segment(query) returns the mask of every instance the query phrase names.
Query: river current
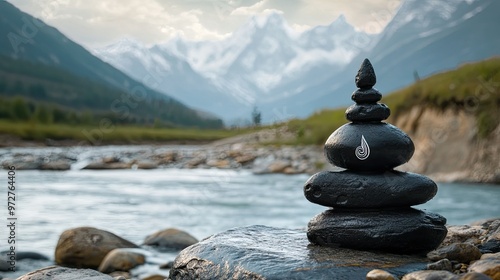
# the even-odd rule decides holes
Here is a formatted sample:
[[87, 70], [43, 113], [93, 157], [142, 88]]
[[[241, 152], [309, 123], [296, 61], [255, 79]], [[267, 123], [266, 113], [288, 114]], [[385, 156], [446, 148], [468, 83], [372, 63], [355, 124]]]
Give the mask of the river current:
[[[312, 217], [327, 208], [309, 203], [304, 197], [302, 188], [309, 175], [284, 175], [278, 174], [256, 175], [248, 170], [193, 169], [118, 170], [97, 171], [73, 169], [66, 171], [50, 171], [20, 170], [16, 172], [16, 214], [17, 218], [16, 237], [17, 250], [39, 252], [52, 258], [59, 235], [66, 229], [83, 226], [91, 226], [110, 231], [140, 245], [146, 236], [162, 229], [173, 227], [185, 230], [199, 239], [230, 228], [256, 224], [289, 228], [305, 228]], [[500, 217], [500, 186], [477, 184], [439, 183], [438, 194], [431, 201], [415, 207], [438, 213], [446, 217], [449, 224], [465, 224], [488, 218]], [[0, 213], [3, 221], [7, 223], [7, 170], [0, 171], [0, 178], [3, 177], [1, 203], [3, 209]], [[7, 233], [3, 225], [0, 250], [7, 250]]]

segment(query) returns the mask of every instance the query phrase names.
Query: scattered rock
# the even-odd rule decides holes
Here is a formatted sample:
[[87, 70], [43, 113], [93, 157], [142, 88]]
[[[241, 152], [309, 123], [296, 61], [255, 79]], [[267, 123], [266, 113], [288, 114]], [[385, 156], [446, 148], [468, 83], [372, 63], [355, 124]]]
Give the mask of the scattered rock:
[[487, 232], [480, 226], [459, 225], [461, 226], [448, 226], [448, 233], [440, 246], [443, 247], [456, 243], [467, 243], [476, 245], [481, 243], [480, 238]]
[[473, 245], [466, 243], [457, 243], [442, 247], [428, 253], [427, 256], [430, 260], [435, 261], [443, 259], [448, 259], [453, 261], [457, 261], [463, 263], [469, 263], [474, 260], [477, 260], [481, 258], [481, 253], [477, 247]]
[[128, 272], [133, 268], [137, 266], [145, 263], [145, 255], [128, 249], [118, 248], [120, 249], [115, 249], [109, 252], [102, 261], [98, 269], [101, 272], [106, 273], [110, 273], [116, 271], [124, 271]]
[[154, 274], [156, 275], [151, 275], [141, 279], [142, 280], [164, 280], [168, 278], [169, 277], [161, 275], [157, 274]]
[[272, 162], [267, 168], [268, 173], [282, 173], [289, 167], [291, 167], [291, 163], [287, 161], [284, 161], [279, 160]]
[[[459, 280], [491, 280], [493, 279], [482, 273], [470, 272], [462, 275], [461, 274]], [[496, 280], [495, 278], [494, 280]]]
[[83, 169], [90, 170], [107, 170], [124, 169], [128, 169], [132, 168], [130, 163], [120, 162], [113, 162], [109, 163], [103, 162], [92, 162], [94, 163], [90, 163], [84, 167], [83, 168]]
[[423, 271], [416, 271], [405, 275], [402, 279], [403, 280], [458, 280], [459, 278], [460, 277], [448, 271], [441, 271], [425, 270]]
[[366, 280], [399, 280], [395, 276], [388, 272], [380, 269], [375, 269], [368, 272], [368, 274], [366, 276]]
[[61, 171], [70, 170], [71, 168], [71, 162], [63, 160], [59, 160], [55, 161], [51, 161], [44, 163], [42, 163], [39, 169], [42, 170], [48, 170]]
[[129, 241], [122, 238], [112, 233], [102, 230], [90, 227], [80, 227], [78, 228], [70, 229], [63, 232], [60, 237], [55, 250], [55, 261], [57, 264], [71, 267], [84, 268], [90, 268], [94, 269], [98, 268], [101, 262], [110, 251], [117, 248], [138, 248], [138, 246]]
[[184, 231], [173, 228], [169, 228], [164, 230], [159, 231], [147, 237], [146, 238], [143, 244], [147, 245], [160, 247], [160, 249], [169, 250], [181, 250], [198, 242], [196, 238]]
[[17, 280], [112, 280], [114, 279], [110, 276], [91, 269], [78, 269], [62, 267], [54, 266], [43, 268], [29, 273], [19, 277]]
[[135, 162], [132, 166], [137, 168], [138, 169], [144, 169], [148, 170], [150, 169], [154, 169], [158, 168], [158, 164], [156, 162], [150, 161], [137, 161], [139, 162]]
[[469, 266], [468, 271], [471, 272], [475, 272], [482, 273], [490, 277], [495, 280], [496, 280], [500, 279], [500, 258], [485, 258], [487, 259], [482, 259], [475, 262]]
[[451, 261], [447, 259], [443, 259], [436, 262], [428, 264], [427, 267], [428, 270], [444, 270], [448, 271], [453, 272], [453, 267]]

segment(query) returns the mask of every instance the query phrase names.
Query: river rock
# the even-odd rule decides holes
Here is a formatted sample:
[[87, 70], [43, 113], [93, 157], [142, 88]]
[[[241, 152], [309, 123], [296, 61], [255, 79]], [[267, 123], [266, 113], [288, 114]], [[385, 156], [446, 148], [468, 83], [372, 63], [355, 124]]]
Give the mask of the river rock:
[[98, 269], [101, 272], [106, 273], [110, 273], [116, 271], [125, 271], [127, 272], [136, 267], [145, 263], [145, 255], [141, 253], [134, 251], [130, 249], [118, 248], [120, 249], [115, 249], [109, 252], [102, 261]]
[[173, 228], [169, 228], [164, 230], [159, 231], [151, 235], [147, 236], [143, 244], [145, 245], [156, 246], [163, 250], [181, 250], [198, 242], [198, 240], [187, 232], [177, 229]]
[[500, 279], [500, 259], [494, 258], [489, 258], [485, 259], [482, 259], [475, 262], [469, 266], [468, 270], [469, 272], [473, 272], [482, 273], [490, 277], [495, 280], [496, 280]]
[[453, 267], [451, 261], [447, 259], [443, 259], [436, 262], [428, 264], [427, 267], [428, 270], [444, 270], [448, 271], [453, 272]]
[[29, 273], [19, 277], [17, 280], [112, 280], [114, 279], [110, 276], [91, 269], [78, 269], [63, 267], [53, 266], [43, 268]]
[[456, 243], [443, 247], [442, 247], [428, 253], [427, 256], [429, 259], [435, 261], [443, 259], [448, 259], [452, 261], [455, 261], [463, 263], [469, 263], [474, 260], [477, 260], [481, 258], [481, 253], [479, 249], [475, 246], [467, 243]]
[[389, 207], [410, 206], [424, 203], [434, 197], [437, 191], [437, 185], [427, 177], [413, 173], [401, 172], [392, 170], [381, 173], [363, 173], [348, 171], [335, 172], [331, 171], [326, 171], [320, 172], [314, 175], [305, 183], [304, 190], [305, 197], [311, 202], [325, 206], [337, 208], [368, 208]]
[[349, 123], [342, 126], [333, 132], [327, 140], [324, 146], [325, 155], [330, 163], [336, 166], [356, 171], [383, 171], [392, 169], [409, 161], [414, 152], [414, 144], [407, 134], [391, 124], [380, 122], [382, 123]]
[[71, 229], [64, 231], [60, 236], [55, 251], [55, 261], [57, 264], [71, 267], [84, 268], [90, 268], [94, 269], [98, 268], [101, 262], [110, 251], [117, 248], [138, 248], [138, 246], [133, 243], [107, 231], [102, 230], [90, 227], [80, 227], [78, 228]]
[[56, 161], [51, 161], [42, 163], [40, 167], [40, 170], [46, 170], [63, 171], [70, 170], [71, 168], [71, 162], [70, 162], [66, 160], [54, 160]]
[[418, 271], [410, 273], [406, 275], [401, 279], [403, 280], [458, 280], [459, 276], [448, 271], [441, 271], [426, 270], [422, 271]]
[[102, 162], [92, 162], [85, 166], [83, 169], [88, 170], [111, 170], [124, 169], [128, 169], [132, 168], [130, 163], [120, 162], [108, 162], [110, 163]]
[[491, 278], [483, 273], [469, 272], [470, 273], [461, 274], [459, 280], [496, 280], [498, 279]]
[[380, 269], [375, 269], [371, 271], [366, 275], [366, 280], [399, 280], [395, 276], [388, 272]]
[[446, 236], [447, 231], [445, 225], [446, 219], [440, 215], [410, 208], [396, 208], [394, 209], [368, 209], [364, 210], [344, 209], [333, 209], [322, 212], [311, 220], [308, 225], [307, 237], [312, 243], [324, 246], [337, 246], [363, 250], [376, 250], [399, 253], [426, 253], [436, 248]]
[[170, 279], [174, 280], [181, 279], [312, 279], [320, 280], [325, 279], [365, 279], [367, 273], [374, 269], [382, 267], [388, 272], [398, 277], [413, 271], [425, 269], [426, 259], [416, 256], [387, 254], [339, 248], [323, 247], [309, 244], [304, 231], [269, 227], [265, 226], [250, 226], [230, 230], [216, 234], [200, 242], [181, 251], [175, 260], [173, 267], [170, 271]]

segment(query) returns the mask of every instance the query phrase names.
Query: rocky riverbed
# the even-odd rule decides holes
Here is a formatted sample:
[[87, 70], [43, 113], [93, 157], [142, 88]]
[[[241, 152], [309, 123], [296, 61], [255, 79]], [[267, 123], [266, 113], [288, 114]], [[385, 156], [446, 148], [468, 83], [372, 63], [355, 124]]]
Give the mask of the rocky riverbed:
[[[175, 229], [160, 230], [145, 237], [143, 244], [137, 245], [114, 234], [100, 229], [85, 227], [68, 229], [61, 234], [55, 250], [55, 260], [51, 260], [35, 252], [18, 252], [18, 265], [28, 266], [31, 262], [32, 272], [28, 272], [16, 279], [22, 280], [35, 279], [90, 279], [94, 280], [109, 279], [139, 279], [144, 280], [163, 279], [305, 279], [363, 279], [398, 279], [411, 280], [440, 279], [500, 279], [500, 219], [492, 219], [470, 225], [448, 226], [448, 234], [440, 247], [426, 255], [400, 255], [335, 248], [323, 248], [309, 245], [304, 231], [255, 226], [234, 229], [211, 236], [199, 242], [188, 233]], [[13, 279], [8, 262], [0, 262], [3, 279]], [[158, 254], [166, 251], [173, 252], [171, 259], [158, 259]], [[143, 272], [145, 266], [149, 267], [150, 274]], [[352, 254], [361, 256], [357, 260]]]
[[98, 170], [121, 169], [191, 168], [246, 169], [250, 169], [256, 174], [279, 173], [291, 174], [306, 173], [313, 173], [321, 169], [326, 165], [322, 155], [322, 148], [315, 146], [293, 146], [279, 147], [237, 143], [215, 143], [210, 145], [190, 146], [160, 146], [156, 145], [140, 146], [83, 147], [62, 147], [56, 148], [50, 147], [28, 148], [5, 148], [0, 151], [0, 164], [5, 168], [13, 164], [19, 170], [62, 170], [79, 169]]

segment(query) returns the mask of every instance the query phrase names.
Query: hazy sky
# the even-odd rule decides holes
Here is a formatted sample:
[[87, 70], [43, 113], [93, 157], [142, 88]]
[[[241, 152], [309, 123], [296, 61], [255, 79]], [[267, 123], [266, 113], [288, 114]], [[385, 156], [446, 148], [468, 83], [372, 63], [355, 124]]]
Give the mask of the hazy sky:
[[251, 17], [275, 11], [283, 14], [290, 26], [297, 30], [304, 30], [317, 25], [327, 25], [336, 19], [340, 14], [344, 14], [348, 22], [363, 30], [372, 33], [380, 32], [396, 10], [402, 0], [237, 0], [7, 0], [22, 10], [43, 20], [50, 25], [54, 26], [75, 41], [89, 48], [100, 47], [111, 43], [123, 37], [131, 37], [148, 44], [166, 41], [174, 36], [179, 35], [191, 40], [216, 40], [229, 35]]

